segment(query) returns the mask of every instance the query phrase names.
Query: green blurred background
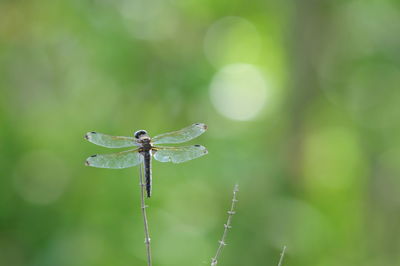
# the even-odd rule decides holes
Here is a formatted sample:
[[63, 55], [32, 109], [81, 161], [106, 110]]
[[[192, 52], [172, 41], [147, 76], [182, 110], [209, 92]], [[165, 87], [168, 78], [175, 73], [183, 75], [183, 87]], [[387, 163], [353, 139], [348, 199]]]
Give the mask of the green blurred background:
[[288, 246], [284, 265], [361, 265], [365, 266], [400, 265], [400, 13], [400, 3], [395, 0], [320, 1], [316, 0], [251, 1], [139, 0], [38, 0], [34, 1], [2, 0], [0, 7], [0, 266], [110, 266], [145, 265], [145, 252], [138, 183], [138, 169], [111, 170], [85, 167], [84, 160], [91, 154], [112, 152], [85, 141], [83, 136], [88, 130], [117, 135], [132, 135], [135, 130], [146, 129], [153, 135], [179, 129], [195, 122], [204, 122], [210, 127], [206, 133], [191, 143], [205, 145], [210, 152], [207, 156], [179, 165], [153, 162], [153, 197], [147, 202], [155, 265], [208, 265], [215, 252], [225, 222], [234, 184], [241, 185], [237, 210], [219, 265], [276, 265], [283, 245]]

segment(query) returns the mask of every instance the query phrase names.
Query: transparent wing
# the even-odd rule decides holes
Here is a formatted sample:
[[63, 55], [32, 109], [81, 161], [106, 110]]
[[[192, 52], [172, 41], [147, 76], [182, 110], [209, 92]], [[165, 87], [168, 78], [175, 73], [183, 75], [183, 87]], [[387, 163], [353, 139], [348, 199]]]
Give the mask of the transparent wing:
[[206, 148], [200, 145], [191, 145], [193, 146], [173, 147], [154, 147], [154, 158], [159, 161], [162, 162], [168, 162], [179, 163], [194, 159], [202, 156], [207, 154], [208, 152]]
[[85, 137], [88, 141], [98, 145], [110, 148], [119, 148], [126, 147], [139, 146], [139, 145], [134, 137], [117, 136], [113, 136], [100, 133], [96, 132], [88, 132], [85, 136]]
[[138, 152], [138, 149], [130, 150], [116, 153], [106, 154], [93, 155], [87, 158], [85, 165], [89, 166], [101, 168], [109, 168], [118, 169], [132, 167], [137, 165], [142, 162], [143, 156]]
[[201, 123], [195, 123], [195, 124], [177, 131], [167, 133], [159, 135], [151, 139], [154, 144], [173, 144], [180, 143], [188, 141], [197, 137], [203, 133], [207, 130], [207, 126], [205, 124]]

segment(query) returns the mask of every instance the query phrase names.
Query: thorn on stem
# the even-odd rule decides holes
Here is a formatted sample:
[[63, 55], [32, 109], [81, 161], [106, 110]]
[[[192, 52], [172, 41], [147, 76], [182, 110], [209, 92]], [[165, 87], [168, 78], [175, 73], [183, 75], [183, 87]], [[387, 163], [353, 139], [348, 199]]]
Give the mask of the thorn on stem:
[[227, 243], [221, 240], [221, 241], [218, 242], [223, 246], [226, 246], [227, 244]]

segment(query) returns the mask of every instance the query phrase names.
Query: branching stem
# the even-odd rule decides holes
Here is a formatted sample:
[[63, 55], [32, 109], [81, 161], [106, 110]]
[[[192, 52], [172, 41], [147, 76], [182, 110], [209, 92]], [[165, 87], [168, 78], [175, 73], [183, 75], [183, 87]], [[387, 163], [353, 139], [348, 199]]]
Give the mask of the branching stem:
[[231, 227], [231, 222], [232, 218], [235, 213], [235, 206], [237, 202], [238, 201], [236, 197], [239, 190], [237, 183], [234, 187], [233, 191], [233, 195], [230, 210], [226, 213], [228, 213], [228, 218], [226, 224], [224, 224], [224, 231], [221, 240], [219, 241], [219, 245], [215, 255], [211, 260], [211, 266], [213, 266], [217, 265], [218, 261], [218, 259], [221, 253], [224, 246], [227, 245], [225, 241], [228, 231]]
[[145, 185], [143, 182], [143, 167], [141, 163], [140, 165], [140, 170], [139, 168], [140, 173], [139, 175], [140, 179], [141, 197], [141, 208], [143, 219], [144, 225], [145, 241], [147, 256], [147, 262], [148, 266], [151, 266], [152, 264], [151, 252], [150, 237], [147, 218], [146, 209], [148, 206], [145, 205]]
[[278, 266], [282, 266], [283, 259], [285, 254], [286, 246], [284, 246], [280, 256], [280, 260], [279, 261]]

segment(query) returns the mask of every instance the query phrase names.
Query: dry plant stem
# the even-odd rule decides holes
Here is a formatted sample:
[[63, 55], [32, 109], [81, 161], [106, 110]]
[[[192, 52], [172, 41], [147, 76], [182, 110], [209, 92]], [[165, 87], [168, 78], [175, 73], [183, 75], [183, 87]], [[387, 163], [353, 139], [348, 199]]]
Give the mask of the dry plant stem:
[[151, 255], [150, 236], [149, 232], [147, 216], [146, 211], [147, 206], [145, 204], [145, 186], [143, 182], [143, 167], [141, 163], [140, 165], [140, 170], [139, 168], [140, 174], [140, 178], [141, 198], [141, 208], [144, 224], [145, 241], [147, 256], [147, 262], [148, 266], [152, 265]]
[[282, 251], [281, 254], [280, 259], [278, 265], [278, 266], [282, 266], [283, 259], [285, 254], [286, 246], [284, 246]]
[[219, 241], [219, 245], [215, 255], [211, 260], [211, 266], [213, 266], [217, 265], [218, 261], [218, 259], [221, 253], [224, 246], [228, 244], [225, 242], [228, 231], [231, 227], [231, 222], [232, 218], [235, 213], [235, 206], [237, 202], [238, 201], [236, 197], [239, 190], [237, 184], [236, 184], [233, 190], [233, 196], [230, 210], [226, 213], [228, 213], [228, 218], [226, 224], [224, 224], [224, 231], [221, 240]]

